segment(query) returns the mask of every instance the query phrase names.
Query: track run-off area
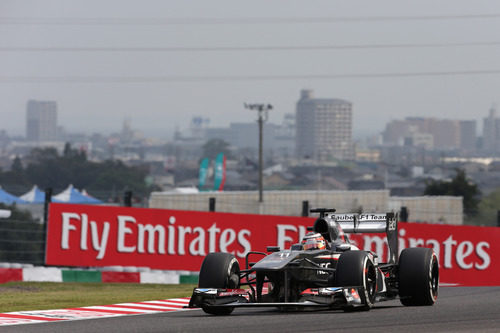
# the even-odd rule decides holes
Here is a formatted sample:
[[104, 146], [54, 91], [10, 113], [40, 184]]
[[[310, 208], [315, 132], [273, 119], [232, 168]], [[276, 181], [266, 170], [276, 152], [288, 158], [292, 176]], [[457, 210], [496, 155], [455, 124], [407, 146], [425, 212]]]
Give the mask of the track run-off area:
[[[104, 315], [97, 318], [86, 317], [77, 319], [70, 316], [64, 320], [57, 320], [57, 313], [53, 313], [55, 320], [0, 326], [0, 332], [125, 332], [300, 332], [450, 332], [500, 332], [500, 287], [441, 287], [437, 304], [427, 307], [403, 307], [398, 300], [379, 303], [370, 311], [362, 312], [348, 312], [327, 310], [319, 311], [281, 312], [274, 308], [248, 308], [236, 309], [231, 316], [210, 316], [199, 310], [186, 311], [181, 307], [188, 299], [180, 299], [133, 303], [127, 303], [105, 307], [98, 306], [83, 308]], [[106, 315], [107, 311], [115, 311], [113, 316]], [[165, 305], [169, 302], [174, 305]]]

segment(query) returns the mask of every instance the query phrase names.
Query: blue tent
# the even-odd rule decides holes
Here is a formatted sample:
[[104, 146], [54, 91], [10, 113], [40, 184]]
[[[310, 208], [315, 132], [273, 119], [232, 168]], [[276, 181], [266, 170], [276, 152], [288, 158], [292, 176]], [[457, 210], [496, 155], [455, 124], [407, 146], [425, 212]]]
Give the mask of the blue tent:
[[64, 191], [58, 194], [53, 197], [54, 202], [72, 203], [77, 204], [98, 204], [102, 203], [102, 201], [92, 197], [88, 195], [83, 194], [75, 188], [70, 184]]
[[[45, 202], [45, 192], [41, 191], [37, 186], [38, 185], [34, 185], [32, 189], [28, 192], [19, 197], [29, 203], [37, 204], [40, 204]], [[58, 200], [53, 198], [50, 200], [53, 202], [62, 202]]]
[[17, 204], [23, 204], [27, 203], [26, 201], [9, 193], [5, 191], [0, 187], [0, 203], [3, 203], [9, 205], [16, 203]]

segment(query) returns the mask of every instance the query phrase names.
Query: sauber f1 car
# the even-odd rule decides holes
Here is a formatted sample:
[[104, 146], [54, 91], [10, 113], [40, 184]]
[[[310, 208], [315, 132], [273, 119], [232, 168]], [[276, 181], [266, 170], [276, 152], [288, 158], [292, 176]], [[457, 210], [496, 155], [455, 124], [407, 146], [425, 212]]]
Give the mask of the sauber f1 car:
[[[198, 288], [194, 289], [188, 308], [201, 308], [207, 313], [215, 315], [228, 315], [237, 307], [276, 307], [283, 310], [291, 309], [296, 310], [307, 308], [324, 308], [350, 310], [368, 310], [377, 302], [399, 298], [403, 305], [412, 306], [434, 305], [438, 295], [439, 267], [437, 257], [431, 248], [406, 248], [399, 254], [398, 247], [398, 230], [397, 215], [393, 213], [379, 214], [335, 214], [335, 209], [318, 208], [310, 211], [321, 214], [301, 243], [292, 245], [290, 249], [282, 250], [278, 247], [267, 247], [268, 253], [251, 251], [245, 257], [245, 269], [241, 269], [237, 260], [231, 253], [210, 253], [205, 257], [200, 270]], [[382, 233], [386, 233], [389, 252], [388, 259], [385, 263], [373, 252], [360, 250], [348, 240], [348, 233]], [[249, 261], [259, 256], [260, 260], [253, 262]]]

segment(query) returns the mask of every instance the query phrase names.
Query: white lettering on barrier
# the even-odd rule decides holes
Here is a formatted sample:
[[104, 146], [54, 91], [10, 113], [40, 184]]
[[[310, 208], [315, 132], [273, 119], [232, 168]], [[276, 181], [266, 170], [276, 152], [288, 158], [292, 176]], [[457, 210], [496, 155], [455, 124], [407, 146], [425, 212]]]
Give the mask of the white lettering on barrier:
[[82, 214], [81, 223], [81, 229], [80, 248], [83, 250], [87, 250], [88, 247], [87, 242], [88, 222], [88, 218], [87, 214]]
[[137, 247], [138, 253], [145, 253], [144, 245], [145, 241], [145, 233], [149, 234], [148, 235], [148, 253], [152, 254], [156, 253], [154, 246], [155, 246], [155, 239], [156, 239], [155, 235], [158, 234], [158, 254], [165, 254], [165, 229], [163, 226], [159, 225], [154, 226], [150, 224], [142, 225], [144, 224], [138, 224], [138, 243]]
[[199, 235], [190, 243], [189, 247], [189, 251], [190, 255], [205, 256], [206, 254], [204, 248], [205, 250], [205, 232], [203, 228], [199, 227], [195, 227], [193, 231], [193, 233], [197, 233]]
[[[490, 256], [486, 250], [490, 248], [489, 242], [481, 241], [475, 245], [470, 241], [466, 240], [461, 242], [454, 240], [452, 234], [441, 243], [434, 239], [429, 239], [411, 238], [405, 239], [406, 231], [403, 229], [399, 229], [399, 250], [402, 251], [406, 247], [406, 240], [408, 243], [408, 247], [427, 247], [431, 246], [445, 269], [449, 269], [453, 268], [453, 260], [462, 269], [467, 270], [475, 268], [479, 270], [485, 270], [490, 266], [491, 262]], [[386, 253], [388, 257], [387, 242], [386, 237], [363, 235], [363, 249], [367, 251], [374, 251], [382, 259]], [[474, 253], [482, 262], [475, 262], [470, 256]]]
[[490, 247], [489, 243], [483, 241], [483, 242], [478, 243], [476, 247], [476, 254], [480, 257], [483, 262], [483, 264], [479, 264], [477, 263], [476, 262], [475, 267], [480, 270], [484, 270], [488, 268], [490, 264], [491, 260], [489, 255], [488, 254], [484, 249], [484, 248], [488, 248]]
[[235, 231], [231, 229], [225, 229], [221, 234], [219, 242], [219, 247], [222, 252], [228, 252], [227, 249], [228, 246], [234, 242], [236, 235], [235, 236]]
[[[443, 267], [449, 269], [453, 268], [453, 261], [462, 269], [467, 270], [475, 268], [479, 270], [485, 270], [491, 265], [491, 258], [487, 251], [490, 247], [489, 243], [485, 241], [481, 241], [475, 245], [473, 242], [467, 240], [459, 242], [450, 235], [441, 243], [435, 239], [412, 238], [412, 237], [405, 238], [406, 234], [406, 229], [399, 229], [399, 250], [401, 251], [407, 247], [432, 247], [436, 255], [442, 263]], [[277, 244], [282, 249], [287, 248], [286, 244], [292, 244], [298, 240], [302, 239], [305, 232], [305, 228], [300, 226], [277, 224]], [[389, 256], [387, 242], [387, 237], [368, 235], [362, 235], [363, 246], [363, 250], [376, 252], [380, 259], [385, 257], [389, 260]], [[471, 257], [474, 253], [480, 261], [474, 261]], [[304, 231], [303, 234], [298, 235], [298, 231], [302, 227]]]
[[98, 251], [98, 255], [97, 255], [96, 259], [100, 260], [104, 257], [106, 249], [108, 237], [109, 235], [110, 226], [108, 222], [104, 222], [103, 224], [103, 228], [101, 240], [99, 242], [99, 236], [97, 223], [93, 221], [91, 221], [92, 245], [94, 250]]
[[[230, 252], [244, 259], [247, 252], [251, 250], [251, 245], [250, 241], [251, 231], [247, 229], [236, 230], [230, 228], [220, 229], [215, 222], [206, 231], [203, 227], [175, 226], [176, 220], [175, 216], [171, 216], [168, 221], [168, 226], [139, 223], [133, 216], [117, 215], [117, 253], [140, 253], [177, 255], [186, 255], [186, 246], [190, 255], [197, 256], [204, 256], [209, 252], [228, 252], [230, 247], [236, 243], [242, 247], [244, 251], [234, 250]], [[70, 249], [70, 236], [80, 231], [80, 250], [88, 251], [88, 227], [90, 223], [90, 234], [92, 249], [98, 252], [96, 259], [100, 260], [105, 257], [110, 231], [110, 222], [99, 224], [94, 221], [89, 221], [88, 215], [66, 212], [62, 212], [61, 249]], [[186, 244], [187, 235], [196, 236]], [[300, 227], [300, 232], [305, 234], [305, 228]], [[75, 222], [80, 222], [79, 230]]]
[[289, 236], [287, 235], [287, 231], [291, 231], [295, 233], [296, 235], [297, 231], [297, 227], [293, 225], [282, 225], [278, 224], [277, 227], [277, 243], [279, 248], [281, 249], [285, 248], [285, 242], [292, 242], [297, 238], [295, 237]]
[[452, 268], [451, 257], [452, 259], [452, 247], [456, 245], [458, 243], [454, 240], [453, 239], [451, 235], [443, 242], [443, 243], [445, 247], [444, 250], [445, 253], [444, 258], [444, 267], [447, 268]]
[[169, 226], [168, 227], [168, 254], [173, 255], [175, 255], [175, 239], [176, 235], [175, 230], [175, 226], [173, 226], [174, 223], [175, 225], [176, 219], [173, 215], [169, 219], [169, 224], [172, 224]]
[[[142, 224], [132, 216], [121, 215], [117, 217], [117, 252], [122, 253], [142, 253], [176, 255], [185, 255], [187, 246], [189, 255], [205, 257], [206, 253], [219, 251], [226, 252], [235, 244], [241, 246], [242, 250], [234, 250], [231, 252], [242, 259], [251, 248], [250, 238], [252, 233], [246, 229], [235, 230], [231, 228], [221, 229], [214, 222], [209, 228], [195, 227], [176, 225], [176, 216], [171, 216], [166, 227], [162, 225]], [[460, 268], [466, 270], [474, 269], [485, 270], [491, 265], [491, 258], [488, 252], [490, 245], [487, 241], [481, 241], [476, 244], [468, 240], [458, 242], [451, 234], [443, 241], [432, 239], [414, 238], [410, 237], [406, 238], [406, 230], [402, 228], [399, 231], [399, 250], [409, 247], [422, 246], [432, 247], [445, 269], [453, 268], [454, 263]], [[71, 237], [78, 237], [80, 250], [87, 251], [89, 236], [93, 251], [97, 251], [97, 260], [105, 258], [110, 230], [110, 223], [105, 221], [99, 224], [95, 221], [91, 221], [87, 215], [70, 212], [62, 212], [61, 240], [61, 249], [66, 250], [70, 249]], [[277, 224], [277, 243], [280, 248], [287, 248], [304, 237], [307, 227], [297, 225]], [[367, 235], [362, 235], [363, 249], [376, 252], [381, 259], [388, 254], [386, 237]], [[189, 243], [185, 243], [188, 235], [191, 235]]]
[[[80, 237], [80, 249], [87, 250], [88, 215], [84, 214], [80, 215], [76, 213], [62, 213], [62, 225], [61, 248], [67, 250], [70, 248], [69, 241], [71, 231], [76, 231], [77, 227], [70, 222], [73, 220], [80, 221], [81, 232]], [[91, 236], [93, 249], [99, 252], [96, 259], [100, 260], [104, 257], [109, 233], [110, 226], [108, 222], [103, 222], [103, 230], [100, 238], [96, 222], [92, 221], [90, 222], [91, 228]]]
[[245, 236], [250, 236], [251, 234], [252, 233], [248, 230], [242, 229], [238, 234], [238, 241], [240, 245], [244, 248], [244, 250], [240, 252], [240, 251], [237, 252], [237, 256], [244, 258], [246, 254], [247, 253], [251, 250], [251, 245], [249, 241]]
[[465, 241], [461, 243], [457, 246], [456, 253], [456, 259], [458, 266], [462, 268], [463, 269], [468, 269], [472, 268], [473, 264], [472, 263], [468, 264], [465, 263], [465, 258], [469, 256], [473, 251], [473, 246], [471, 242], [469, 241]]
[[208, 229], [209, 237], [209, 252], [211, 253], [216, 251], [216, 240], [217, 234], [221, 232], [220, 228], [217, 228], [215, 223]]
[[67, 250], [65, 249], [69, 249], [69, 232], [72, 231], [76, 230], [76, 226], [75, 226], [70, 223], [72, 218], [73, 219], [80, 220], [80, 215], [76, 213], [62, 213], [62, 227], [61, 244], [61, 248]]
[[[305, 226], [285, 225], [280, 224], [276, 225], [277, 231], [277, 243], [279, 248], [283, 249], [287, 248], [298, 241], [302, 240], [305, 235], [307, 230]], [[288, 242], [290, 246], [286, 246]], [[292, 233], [293, 236], [288, 234]]]
[[125, 238], [126, 234], [132, 234], [133, 230], [132, 229], [127, 227], [126, 224], [129, 223], [136, 223], [136, 221], [133, 217], [129, 216], [123, 216], [119, 215], [118, 218], [118, 230], [117, 251], [119, 252], [128, 253], [132, 253], [136, 250], [136, 246], [126, 246], [125, 243]]

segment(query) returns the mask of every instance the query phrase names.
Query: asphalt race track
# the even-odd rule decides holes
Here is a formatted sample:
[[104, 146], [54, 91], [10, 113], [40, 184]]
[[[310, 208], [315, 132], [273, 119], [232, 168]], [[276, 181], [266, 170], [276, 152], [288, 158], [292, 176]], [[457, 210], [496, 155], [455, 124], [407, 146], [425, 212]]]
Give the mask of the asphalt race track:
[[56, 322], [0, 327], [0, 332], [69, 332], [73, 333], [90, 332], [219, 332], [385, 332], [500, 332], [500, 287], [441, 287], [437, 304], [430, 307], [403, 307], [398, 300], [377, 304], [371, 311], [345, 313], [341, 311], [290, 312], [284, 313], [273, 308], [265, 309], [236, 309], [232, 315], [223, 317], [210, 316], [199, 310], [127, 316], [123, 317]]

